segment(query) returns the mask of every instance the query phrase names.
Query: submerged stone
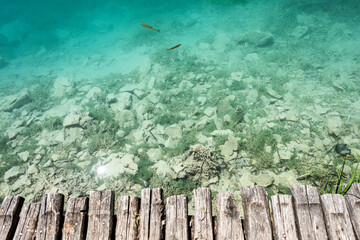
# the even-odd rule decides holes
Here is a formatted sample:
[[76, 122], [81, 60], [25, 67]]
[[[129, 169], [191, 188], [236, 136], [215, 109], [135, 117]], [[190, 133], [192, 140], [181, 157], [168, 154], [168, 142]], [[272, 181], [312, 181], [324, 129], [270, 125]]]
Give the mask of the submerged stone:
[[24, 174], [25, 172], [25, 170], [19, 166], [16, 166], [12, 167], [12, 168], [5, 172], [4, 177], [5, 182], [11, 181], [11, 180], [20, 176]]

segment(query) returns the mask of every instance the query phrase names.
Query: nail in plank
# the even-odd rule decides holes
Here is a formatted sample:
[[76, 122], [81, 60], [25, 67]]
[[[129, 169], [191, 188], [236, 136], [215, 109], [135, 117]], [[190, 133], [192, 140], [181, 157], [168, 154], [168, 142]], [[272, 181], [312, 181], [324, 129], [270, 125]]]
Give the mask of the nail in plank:
[[244, 236], [241, 219], [239, 210], [236, 204], [233, 194], [229, 192], [224, 193], [217, 194], [217, 239], [230, 240], [244, 240]]
[[295, 218], [295, 213], [294, 213], [292, 197], [291, 195], [276, 195], [271, 197], [272, 214], [273, 218], [275, 240], [286, 240], [288, 239], [295, 240], [299, 239], [297, 234]]
[[210, 189], [208, 188], [199, 188], [194, 190], [195, 200], [195, 214], [194, 218], [195, 222], [194, 231], [194, 238], [197, 240], [213, 240], [214, 238], [214, 234], [212, 216], [211, 193]]
[[244, 218], [244, 223], [246, 238], [248, 240], [260, 239], [265, 240], [272, 240], [272, 228], [269, 207], [269, 203], [267, 193], [263, 187], [259, 186], [247, 186], [241, 188], [243, 206], [245, 219]]
[[56, 240], [60, 238], [61, 232], [61, 224], [63, 211], [64, 199], [64, 195], [56, 193], [51, 193], [43, 195], [41, 206], [36, 234], [36, 240]]
[[19, 196], [6, 196], [1, 206], [0, 211], [0, 239], [3, 240], [11, 240], [15, 232], [17, 224], [19, 220], [19, 216], [24, 200], [25, 199]]
[[115, 196], [114, 191], [106, 190], [100, 191], [91, 191], [90, 194], [89, 205], [88, 222], [88, 226], [86, 239], [93, 240], [110, 240], [112, 236], [113, 225], [114, 209], [114, 198]]
[[65, 240], [81, 240], [85, 239], [86, 231], [85, 233], [86, 225], [86, 217], [88, 209], [88, 202], [89, 202], [87, 197], [80, 197], [78, 198], [71, 198], [68, 200], [68, 204], [64, 223], [62, 239]]
[[325, 222], [328, 234], [329, 240], [335, 240], [339, 239], [344, 240], [355, 240], [355, 236], [349, 214], [347, 208], [344, 196], [337, 194], [325, 194], [321, 196], [321, 204], [323, 208], [325, 218]]
[[140, 198], [133, 196], [123, 196], [119, 198], [118, 205], [117, 219], [116, 232], [116, 240], [138, 240], [138, 232], [140, 220], [139, 210], [140, 206]]
[[325, 226], [324, 217], [320, 201], [319, 191], [316, 187], [301, 185], [291, 186], [291, 191], [294, 198], [295, 214], [297, 224], [297, 228], [300, 240], [317, 240], [328, 239]]
[[187, 240], [189, 236], [188, 221], [188, 207], [187, 203], [188, 203], [186, 195], [178, 195], [172, 196], [167, 198], [166, 211], [166, 234], [165, 239], [168, 240], [178, 239], [179, 240]]
[[22, 210], [20, 215], [20, 219], [15, 232], [14, 239], [19, 240], [31, 240], [35, 239], [39, 213], [40, 213], [41, 204], [39, 203], [32, 203], [28, 204], [25, 204]]

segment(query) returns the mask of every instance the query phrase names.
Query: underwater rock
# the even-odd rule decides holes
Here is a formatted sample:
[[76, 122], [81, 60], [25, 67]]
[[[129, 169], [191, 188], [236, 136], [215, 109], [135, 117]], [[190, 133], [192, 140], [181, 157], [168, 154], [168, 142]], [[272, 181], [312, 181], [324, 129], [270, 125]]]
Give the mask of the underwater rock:
[[47, 129], [44, 129], [40, 136], [38, 138], [38, 145], [51, 146], [59, 144], [64, 142], [65, 141], [64, 132], [63, 130], [57, 130], [49, 132]]
[[343, 126], [342, 127], [343, 123], [340, 117], [335, 116], [330, 118], [329, 118], [327, 122], [328, 132], [330, 135], [339, 136], [341, 135]]
[[270, 171], [268, 171], [264, 173], [258, 175], [254, 178], [256, 185], [261, 185], [259, 186], [267, 187], [273, 184], [275, 180], [276, 174]]
[[61, 77], [57, 77], [53, 85], [53, 90], [52, 95], [55, 97], [62, 97], [68, 95], [69, 95], [72, 93], [74, 85], [72, 81], [69, 78], [60, 76]]
[[167, 162], [163, 160], [161, 160], [157, 162], [150, 168], [153, 168], [156, 172], [157, 175], [163, 178], [164, 177], [167, 175], [172, 175], [173, 172], [172, 171]]
[[123, 92], [116, 95], [116, 97], [117, 101], [114, 103], [109, 105], [114, 112], [118, 112], [127, 109], [127, 110], [131, 108], [132, 102], [132, 98], [131, 94], [127, 92]]
[[32, 164], [32, 166], [31, 164], [27, 170], [27, 174], [31, 175], [39, 172], [39, 170], [37, 166], [35, 165], [37, 164]]
[[106, 103], [111, 104], [116, 103], [117, 101], [117, 99], [114, 93], [109, 93], [106, 97]]
[[21, 188], [22, 187], [26, 187], [32, 184], [31, 183], [31, 182], [27, 175], [23, 175], [11, 185], [11, 189], [14, 191], [15, 191]]
[[20, 108], [25, 105], [31, 102], [32, 101], [30, 97], [28, 89], [25, 89], [20, 92], [16, 94], [8, 96], [4, 98], [0, 101], [0, 111], [10, 112], [14, 110], [15, 109]]
[[134, 125], [135, 123], [135, 117], [132, 111], [128, 110], [121, 110], [117, 112], [116, 111], [115, 117], [116, 115], [115, 119], [119, 124], [122, 128], [130, 127]]
[[169, 138], [171, 138], [175, 140], [177, 140], [181, 138], [182, 136], [182, 131], [181, 127], [177, 124], [174, 124], [170, 126], [165, 129], [165, 134], [169, 136]]
[[291, 34], [291, 36], [296, 38], [299, 39], [303, 37], [308, 33], [309, 29], [307, 26], [302, 26], [300, 25], [296, 27]]
[[138, 166], [134, 161], [135, 156], [131, 154], [125, 154], [124, 156], [120, 156], [123, 154], [118, 154], [114, 153], [109, 156], [109, 158], [105, 161], [109, 161], [107, 164], [103, 165], [104, 169], [104, 176], [109, 177], [116, 177], [124, 173], [136, 174], [137, 170], [138, 170]]
[[235, 112], [235, 110], [227, 100], [222, 100], [217, 107], [217, 108], [216, 112], [219, 117], [223, 117], [226, 114], [230, 114], [234, 112]]
[[280, 149], [278, 152], [279, 156], [281, 160], [290, 160], [291, 156], [292, 156], [292, 152], [284, 149]]
[[259, 59], [259, 57], [257, 53], [250, 53], [246, 55], [244, 59], [245, 60], [248, 62], [253, 63], [257, 62]]
[[69, 114], [64, 118], [63, 123], [63, 127], [69, 127], [78, 126], [80, 124], [80, 120], [81, 116], [78, 114], [71, 113]]
[[147, 157], [148, 156], [150, 161], [155, 162], [156, 162], [161, 159], [162, 155], [162, 151], [161, 148], [151, 148], [149, 149], [148, 149], [146, 153], [147, 153]]
[[27, 151], [23, 151], [25, 152], [21, 152], [17, 154], [21, 160], [23, 160], [25, 163], [29, 158], [30, 153]]
[[351, 150], [347, 147], [347, 144], [341, 143], [340, 144], [336, 144], [334, 148], [335, 148], [335, 152], [343, 156], [349, 155], [351, 154]]
[[247, 32], [239, 37], [239, 43], [248, 43], [255, 46], [260, 47], [264, 47], [272, 45], [274, 41], [274, 38], [272, 34], [267, 32], [257, 31], [259, 30], [255, 30]]
[[25, 170], [19, 166], [15, 166], [13, 167], [7, 171], [5, 172], [4, 177], [4, 181], [7, 182], [8, 182], [24, 174], [25, 172]]
[[231, 135], [230, 136], [229, 134], [228, 139], [225, 143], [225, 144], [220, 146], [221, 153], [225, 158], [225, 160], [230, 160], [236, 158], [237, 154], [236, 151], [238, 148], [238, 139]]

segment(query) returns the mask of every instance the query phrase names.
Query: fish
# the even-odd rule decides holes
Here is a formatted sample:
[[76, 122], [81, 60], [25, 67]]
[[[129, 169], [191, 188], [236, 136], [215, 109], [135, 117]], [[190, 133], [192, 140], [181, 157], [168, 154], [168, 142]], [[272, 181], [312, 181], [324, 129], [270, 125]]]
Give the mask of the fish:
[[140, 23], [140, 25], [142, 25], [144, 27], [149, 29], [160, 33], [160, 30], [154, 28], [144, 23]]
[[181, 44], [178, 44], [174, 46], [166, 50], [172, 50], [177, 48], [181, 46]]

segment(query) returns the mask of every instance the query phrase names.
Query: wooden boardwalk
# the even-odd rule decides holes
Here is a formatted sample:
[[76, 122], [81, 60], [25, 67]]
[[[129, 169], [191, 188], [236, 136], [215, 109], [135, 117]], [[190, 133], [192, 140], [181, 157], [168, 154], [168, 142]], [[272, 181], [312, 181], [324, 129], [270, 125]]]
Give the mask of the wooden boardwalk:
[[70, 198], [67, 203], [67, 210], [63, 213], [64, 199], [63, 194], [53, 193], [44, 195], [41, 203], [24, 204], [24, 198], [17, 196], [9, 196], [4, 199], [0, 211], [0, 240], [53, 240], [57, 239], [70, 240], [108, 240], [112, 239], [123, 240], [158, 240], [162, 239], [171, 240], [256, 240], [309, 240], [336, 239], [345, 240], [360, 239], [360, 184], [353, 184], [346, 196], [332, 194], [319, 195], [318, 189], [314, 187], [301, 185], [291, 187], [292, 195], [279, 195], [273, 196], [269, 200], [264, 188], [259, 186], [250, 186], [241, 188], [242, 200], [245, 218], [241, 219], [239, 210], [232, 193], [221, 193], [217, 195], [217, 213], [212, 213], [210, 188], [199, 188], [194, 191], [195, 208], [194, 216], [188, 216], [188, 200], [186, 195], [171, 196], [164, 202], [162, 189], [158, 188], [142, 190], [141, 198], [131, 196], [121, 196], [117, 202], [118, 210], [114, 216], [114, 192], [107, 190], [90, 192], [90, 197]]

